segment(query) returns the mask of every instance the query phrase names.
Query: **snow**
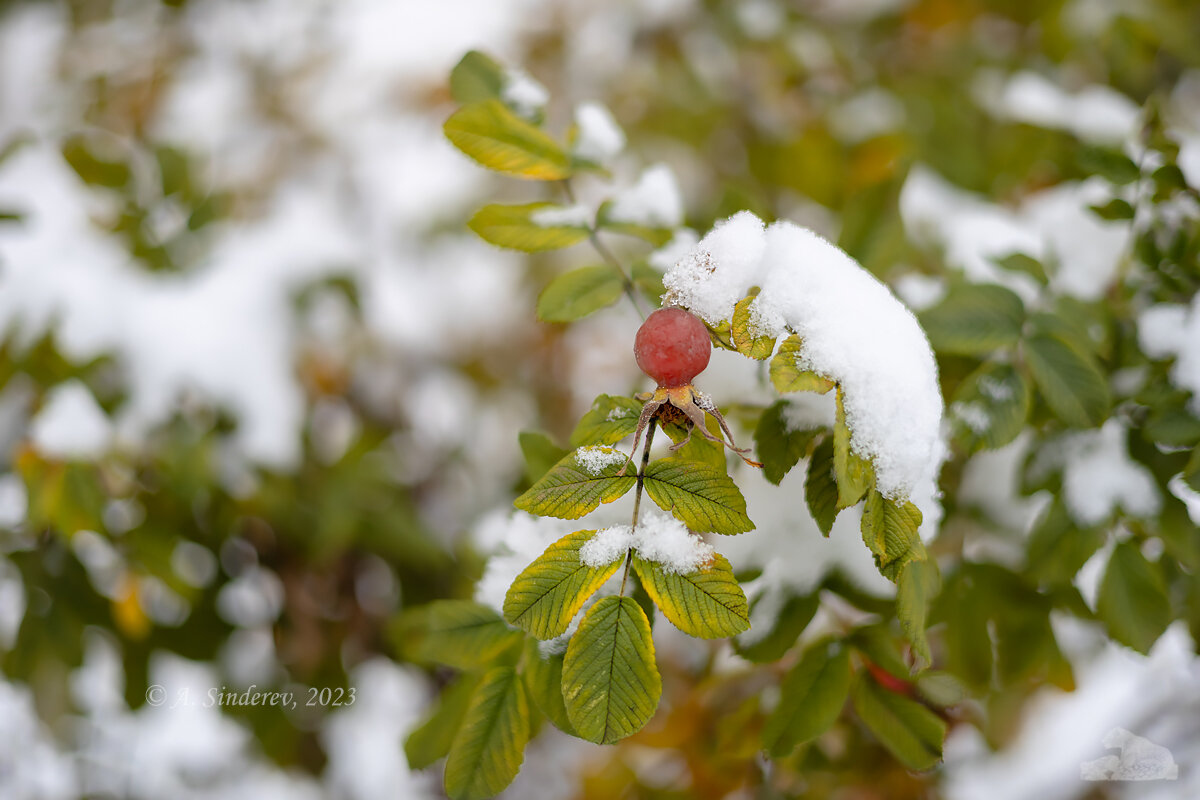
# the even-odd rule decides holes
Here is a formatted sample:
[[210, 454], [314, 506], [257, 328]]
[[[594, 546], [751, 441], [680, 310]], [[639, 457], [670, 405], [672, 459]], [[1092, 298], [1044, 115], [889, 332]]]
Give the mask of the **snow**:
[[657, 164], [645, 169], [634, 185], [618, 193], [608, 210], [608, 217], [610, 221], [662, 228], [673, 228], [682, 224], [684, 213], [683, 200], [675, 176], [666, 164]]
[[972, 282], [995, 283], [1011, 289], [1028, 302], [1036, 301], [1041, 289], [1031, 276], [999, 268], [993, 261], [1019, 252], [1044, 262], [1051, 273], [1051, 289], [1084, 300], [1099, 300], [1115, 279], [1122, 258], [1128, 253], [1130, 230], [1127, 222], [1101, 220], [1088, 208], [1111, 199], [1111, 190], [1104, 180], [1096, 177], [1080, 183], [1064, 183], [1027, 196], [1016, 210], [995, 205], [978, 196], [954, 187], [927, 167], [919, 165], [911, 170], [900, 193], [900, 212], [909, 235], [916, 243], [943, 249], [946, 265], [958, 269]]
[[520, 511], [514, 512], [498, 509], [482, 518], [472, 530], [473, 539], [480, 552], [489, 555], [483, 575], [475, 587], [475, 600], [502, 613], [506, 594], [513, 580], [552, 544], [577, 528], [574, 522], [545, 517], [536, 517]]
[[54, 387], [47, 396], [44, 406], [31, 422], [30, 436], [36, 449], [45, 457], [63, 459], [94, 459], [104, 454], [111, 445], [113, 433], [111, 423], [86, 386], [77, 380], [72, 379]]
[[590, 209], [581, 204], [564, 207], [548, 207], [535, 211], [529, 218], [534, 225], [541, 227], [590, 227], [594, 214]]
[[1165, 303], [1151, 306], [1140, 313], [1137, 320], [1138, 341], [1145, 354], [1154, 359], [1176, 358], [1171, 368], [1168, 376], [1177, 387], [1193, 393], [1188, 404], [1193, 413], [1200, 416], [1200, 295], [1196, 295], [1190, 306]]
[[783, 416], [786, 432], [790, 433], [822, 427], [833, 427], [836, 417], [836, 401], [834, 391], [821, 394], [804, 392], [791, 395], [784, 409]]
[[764, 230], [761, 221], [747, 212], [740, 212], [714, 228], [688, 257], [681, 260], [666, 274], [666, 302], [682, 305], [714, 325], [731, 316], [733, 307], [754, 285], [762, 288], [751, 306], [751, 322], [762, 333], [782, 337], [793, 331], [803, 339], [799, 365], [840, 383], [853, 451], [874, 461], [879, 492], [890, 498], [908, 498], [917, 494], [936, 495], [933, 487], [944, 453], [940, 432], [943, 404], [938, 385], [936, 364], [927, 339], [912, 313], [882, 284], [837, 247], [808, 230], [783, 221]]
[[605, 470], [612, 466], [626, 462], [628, 458], [625, 454], [610, 446], [588, 446], [577, 449], [575, 453], [575, 462], [589, 474], [595, 476], [599, 475]]
[[591, 568], [599, 568], [604, 567], [625, 556], [629, 549], [634, 545], [635, 539], [632, 528], [628, 525], [608, 527], [599, 531], [580, 548], [579, 555], [581, 563]]
[[1111, 144], [1120, 144], [1135, 134], [1141, 111], [1132, 100], [1107, 86], [1091, 85], [1074, 92], [1066, 91], [1044, 76], [1030, 71], [1022, 71], [1007, 78], [985, 72], [976, 81], [976, 95], [980, 105], [998, 118], [1012, 120], [1050, 129], [1066, 130], [1084, 141]]
[[612, 526], [601, 530], [580, 549], [580, 561], [593, 569], [606, 566], [623, 557], [632, 547], [642, 559], [660, 564], [668, 574], [690, 574], [711, 563], [715, 550], [668, 512], [650, 508], [642, 516], [636, 530], [627, 525]]
[[1130, 459], [1126, 445], [1127, 428], [1116, 418], [1108, 420], [1100, 430], [1066, 434], [1048, 456], [1045, 448], [1035, 468], [1061, 464], [1063, 475], [1063, 498], [1073, 521], [1082, 526], [1100, 525], [1119, 508], [1132, 517], [1153, 517], [1159, 513], [1162, 499], [1153, 475], [1146, 467]]
[[872, 87], [849, 98], [831, 110], [829, 118], [833, 132], [843, 142], [854, 144], [899, 129], [904, 125], [906, 116], [903, 104], [894, 94], [880, 87]]
[[17, 476], [13, 474], [1, 474], [0, 479], [0, 528], [15, 528], [24, 520], [27, 512], [28, 499], [23, 481]]
[[620, 153], [626, 143], [625, 134], [606, 107], [598, 102], [587, 102], [577, 106], [574, 114], [578, 133], [573, 149], [574, 154], [579, 158], [597, 163], [604, 163]]
[[521, 70], [511, 68], [506, 74], [506, 80], [501, 92], [502, 100], [522, 116], [533, 117], [544, 107], [549, 100], [549, 93], [542, 85]]
[[899, 298], [912, 310], [918, 313], [937, 305], [945, 296], [948, 291], [944, 277], [925, 275], [921, 273], [907, 273], [896, 280], [892, 288]]

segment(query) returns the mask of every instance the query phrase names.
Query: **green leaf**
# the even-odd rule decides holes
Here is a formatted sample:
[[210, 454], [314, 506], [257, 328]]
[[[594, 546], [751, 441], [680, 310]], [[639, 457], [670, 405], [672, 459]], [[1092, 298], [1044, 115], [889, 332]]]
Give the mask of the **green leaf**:
[[965, 379], [956, 392], [948, 410], [956, 437], [966, 448], [968, 452], [1002, 447], [1014, 440], [1024, 427], [1032, 404], [1032, 384], [1022, 373], [1009, 364], [985, 363]]
[[911, 676], [911, 670], [901, 651], [899, 640], [895, 637], [886, 623], [879, 623], [856, 628], [847, 639], [848, 643], [861, 652], [869, 662], [891, 675], [907, 682]]
[[411, 732], [405, 741], [404, 749], [409, 768], [415, 770], [425, 769], [448, 753], [455, 737], [462, 724], [479, 681], [479, 677], [466, 672], [443, 691], [433, 710], [418, 727]]
[[1041, 284], [1046, 286], [1049, 282], [1049, 278], [1041, 262], [1023, 253], [1014, 253], [1008, 256], [994, 260], [998, 266], [1010, 271], [1028, 274]]
[[526, 642], [522, 676], [534, 705], [562, 731], [571, 735], [577, 735], [567, 715], [562, 692], [562, 676], [564, 653], [544, 655], [537, 640], [527, 637]]
[[732, 316], [730, 333], [733, 344], [739, 353], [755, 360], [764, 360], [770, 357], [774, 348], [775, 338], [768, 335], [761, 335], [752, 323], [751, 306], [754, 300], [754, 294], [743, 299], [736, 304]]
[[524, 749], [531, 736], [531, 711], [525, 687], [514, 669], [510, 667], [496, 667], [485, 674], [474, 695], [448, 755], [445, 770], [445, 789], [451, 800], [483, 800], [499, 793], [510, 784], [518, 772], [524, 759]]
[[[586, 466], [586, 452], [599, 451], [605, 455], [618, 454], [612, 447], [597, 446], [590, 448], [580, 448], [566, 456], [528, 490], [513, 502], [516, 507], [531, 514], [568, 519], [576, 519], [589, 513], [603, 503], [610, 503], [621, 497], [633, 487], [636, 478], [631, 475], [617, 476], [626, 463], [625, 459], [618, 460], [613, 456], [610, 462], [593, 472]], [[585, 461], [580, 463], [581, 454]]]
[[962, 684], [951, 673], [935, 670], [927, 670], [916, 678], [916, 687], [920, 695], [929, 702], [940, 707], [949, 707], [959, 704], [964, 700], [966, 693]]
[[567, 451], [555, 444], [549, 437], [542, 433], [531, 431], [525, 431], [520, 433], [518, 438], [525, 462], [527, 480], [533, 484], [566, 455]]
[[838, 510], [854, 506], [871, 488], [875, 482], [874, 470], [869, 460], [853, 452], [851, 440], [851, 432], [846, 422], [842, 392], [839, 386], [836, 402], [836, 416], [833, 438], [834, 471], [838, 488]]
[[790, 754], [797, 745], [815, 738], [828, 729], [838, 718], [849, 694], [852, 676], [848, 649], [840, 643], [831, 640], [816, 644], [805, 652], [801, 659], [788, 673], [782, 682], [779, 703], [766, 720], [763, 733], [763, 744], [773, 758], [783, 758]]
[[1134, 161], [1118, 149], [1095, 146], [1084, 146], [1078, 152], [1078, 164], [1083, 172], [1102, 176], [1114, 184], [1123, 185], [1137, 180], [1140, 175], [1140, 169]]
[[643, 404], [632, 398], [602, 394], [594, 400], [591, 410], [584, 415], [576, 426], [570, 438], [571, 447], [615, 444], [635, 432]]
[[1057, 417], [1069, 425], [1080, 427], [1093, 427], [1099, 425], [1107, 416], [1112, 401], [1105, 377], [1091, 355], [1059, 336], [1047, 334], [1037, 334], [1024, 341], [1025, 360], [1043, 398]]
[[992, 602], [984, 591], [978, 590], [972, 577], [959, 572], [947, 585], [938, 600], [938, 618], [946, 624], [943, 638], [948, 669], [976, 693], [983, 693], [991, 682], [993, 667], [993, 647], [986, 622], [992, 611]]
[[1090, 210], [1102, 219], [1110, 221], [1119, 220], [1133, 220], [1135, 213], [1134, 209], [1129, 202], [1119, 198], [1115, 198], [1103, 205], [1095, 205], [1089, 206]]
[[1174, 407], [1160, 408], [1153, 411], [1147, 419], [1143, 429], [1145, 436], [1155, 442], [1172, 447], [1191, 447], [1200, 442], [1200, 418], [1194, 415], [1185, 407], [1181, 405]]
[[580, 561], [579, 550], [596, 535], [596, 530], [584, 530], [569, 534], [553, 544], [518, 575], [507, 591], [503, 609], [505, 620], [523, 629], [539, 639], [552, 639], [565, 633], [571, 621], [587, 600], [621, 565], [621, 558], [601, 568], [589, 567]]
[[1193, 451], [1185, 468], [1183, 474], [1183, 478], [1185, 482], [1193, 491], [1200, 492], [1200, 444]]
[[464, 105], [499, 98], [503, 92], [506, 81], [506, 74], [504, 68], [489, 56], [478, 51], [472, 50], [465, 54], [452, 71], [450, 77], [450, 90], [452, 98], [458, 103]]
[[872, 679], [863, 676], [855, 687], [853, 701], [856, 712], [865, 725], [898, 760], [910, 769], [921, 771], [931, 769], [941, 760], [946, 728], [945, 722], [922, 704], [884, 689]]
[[1041, 584], [1057, 585], [1070, 583], [1083, 565], [1104, 544], [1105, 532], [1097, 528], [1078, 528], [1071, 519], [1061, 498], [1056, 498], [1032, 530], [1028, 542], [1027, 571], [1030, 577]]
[[[567, 221], [564, 207], [542, 202], [516, 205], [489, 204], [478, 210], [468, 223], [468, 227], [487, 242], [501, 247], [527, 252], [537, 252], [566, 248], [587, 239], [589, 230], [586, 224], [577, 224]], [[611, 275], [614, 271], [610, 268], [605, 268]]]
[[662, 247], [671, 241], [674, 236], [674, 229], [653, 227], [634, 223], [615, 221], [608, 217], [608, 213], [611, 209], [611, 202], [605, 202], [600, 208], [597, 215], [598, 219], [597, 226], [605, 231], [638, 238], [650, 243], [656, 248]]
[[726, 638], [749, 629], [749, 610], [747, 601], [727, 559], [715, 553], [712, 562], [691, 573], [681, 574], [667, 571], [662, 564], [645, 560], [634, 553], [633, 566], [646, 591], [669, 621], [686, 634], [700, 638]]
[[464, 106], [447, 120], [443, 127], [446, 137], [459, 149], [485, 167], [522, 178], [541, 180], [559, 180], [569, 177], [572, 171], [569, 157], [556, 141], [537, 127], [519, 117], [496, 98]]
[[676, 456], [651, 462], [647, 467], [644, 478], [644, 487], [650, 498], [663, 509], [670, 511], [694, 531], [709, 531], [722, 534], [735, 534], [752, 530], [754, 525], [747, 515], [745, 500], [737, 486], [726, 473], [709, 464], [685, 460]]
[[741, 657], [755, 663], [768, 663], [778, 660], [792, 647], [812, 619], [819, 606], [819, 595], [815, 592], [807, 595], [795, 595], [789, 596], [778, 613], [770, 630], [760, 638], [755, 638], [750, 644], [743, 644], [741, 640], [746, 637], [734, 638], [734, 648]]
[[662, 295], [666, 292], [663, 283], [664, 274], [643, 261], [634, 261], [631, 270], [631, 278], [635, 286], [656, 305], [660, 302]]
[[938, 305], [922, 313], [918, 318], [934, 349], [940, 354], [971, 355], [985, 355], [999, 348], [1016, 344], [1020, 337], [1025, 315], [1024, 304], [1016, 294], [1000, 286], [984, 284], [962, 284], [952, 288]]
[[1165, 582], [1160, 568], [1148, 562], [1134, 541], [1126, 541], [1117, 545], [1113, 551], [1100, 584], [1096, 609], [1114, 639], [1144, 654], [1148, 653], [1154, 643], [1165, 630], [1172, 618]]
[[886, 498], [877, 491], [873, 490], [868, 494], [863, 513], [861, 527], [864, 541], [873, 554], [880, 573], [894, 582], [898, 580], [901, 569], [911, 561], [923, 560], [927, 557], [918, 533], [922, 518], [920, 510], [910, 502], [899, 502]]
[[806, 429], [794, 429], [786, 415], [790, 405], [787, 401], [780, 400], [769, 407], [761, 416], [754, 433], [757, 454], [763, 465], [763, 476], [773, 484], [778, 485], [786, 474], [807, 454], [814, 439], [823, 432], [820, 428]]
[[821, 532], [828, 538], [836, 517], [840, 510], [838, 504], [838, 487], [834, 464], [834, 443], [832, 437], [827, 437], [818, 444], [810, 458], [805, 484], [805, 496], [808, 507]]
[[931, 599], [939, 592], [940, 578], [936, 564], [928, 559], [909, 562], [901, 569], [897, 583], [897, 618], [912, 647], [913, 654], [918, 658], [918, 667], [928, 666], [932, 661], [926, 631], [926, 621]]
[[563, 667], [563, 694], [568, 716], [580, 737], [599, 744], [613, 743], [640, 730], [653, 716], [662, 692], [662, 683], [657, 667], [649, 622], [637, 602], [630, 597], [606, 597], [596, 602], [585, 616], [579, 629], [569, 643]]
[[769, 365], [769, 375], [775, 389], [781, 394], [800, 391], [810, 391], [825, 393], [834, 387], [834, 382], [815, 373], [801, 368], [799, 358], [802, 347], [802, 338], [793, 334], [783, 341]]
[[537, 317], [544, 322], [570, 322], [584, 317], [615, 302], [621, 295], [624, 289], [621, 277], [611, 266], [597, 265], [573, 270], [555, 277], [540, 294], [537, 303]]
[[434, 602], [414, 612], [417, 617], [415, 624], [423, 635], [418, 642], [414, 655], [418, 660], [445, 664], [458, 669], [474, 669], [519, 645], [522, 635], [511, 629], [493, 609], [474, 602], [463, 600], [444, 600]]

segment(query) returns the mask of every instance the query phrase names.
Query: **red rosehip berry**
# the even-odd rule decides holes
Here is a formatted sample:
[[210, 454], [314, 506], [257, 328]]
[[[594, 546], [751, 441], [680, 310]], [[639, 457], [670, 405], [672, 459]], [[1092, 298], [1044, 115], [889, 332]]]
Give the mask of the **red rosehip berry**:
[[665, 308], [652, 312], [639, 329], [635, 339], [634, 352], [637, 363], [644, 373], [655, 379], [660, 387], [678, 387], [688, 385], [709, 363], [712, 347], [707, 328], [697, 317], [680, 308]]

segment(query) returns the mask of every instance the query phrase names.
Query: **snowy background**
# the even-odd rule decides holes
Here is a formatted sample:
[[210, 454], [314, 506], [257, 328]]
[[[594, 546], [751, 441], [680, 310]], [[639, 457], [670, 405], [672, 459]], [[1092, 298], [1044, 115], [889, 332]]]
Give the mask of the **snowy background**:
[[[629, 353], [639, 317], [623, 304], [567, 327], [534, 323], [535, 296], [555, 270], [590, 263], [582, 248], [531, 259], [487, 246], [463, 227], [473, 210], [498, 197], [537, 200], [540, 189], [497, 180], [455, 151], [442, 135], [449, 69], [472, 47], [526, 70], [549, 91], [548, 118], [562, 130], [578, 104], [581, 127], [604, 131], [610, 114], [624, 131], [588, 142], [612, 162], [612, 179], [578, 187], [585, 205], [618, 188], [626, 216], [682, 231], [648, 262], [665, 271], [716, 221], [742, 208], [800, 223], [844, 244], [915, 312], [934, 305], [954, 279], [1003, 284], [1035, 308], [1061, 297], [1098, 302], [1121, 278], [1131, 245], [1130, 225], [1091, 213], [1119, 192], [1103, 179], [1059, 166], [1066, 144], [1124, 149], [1135, 158], [1143, 101], [1154, 89], [1188, 183], [1200, 186], [1200, 63], [1149, 78], [1119, 45], [1127, 22], [1149, 40], [1171, 26], [1153, 4], [1074, 0], [1028, 20], [985, 9], [966, 17], [907, 0], [705, 3], [682, 0], [453, 0], [197, 0], [0, 3], [0, 588], [0, 742], [0, 796], [8, 798], [439, 798], [440, 770], [409, 771], [401, 745], [447, 676], [407, 661], [389, 632], [406, 608], [443, 596], [501, 597], [509, 579], [572, 525], [509, 513], [524, 471], [517, 432], [543, 429], [562, 439], [596, 396], [646, 389]], [[1200, 663], [1186, 623], [1177, 620], [1146, 657], [1107, 639], [1100, 627], [1056, 612], [1053, 631], [1075, 670], [1076, 691], [1031, 686], [1004, 741], [989, 741], [970, 723], [953, 726], [937, 791], [947, 798], [1200, 797]], [[748, 589], [759, 626], [790, 594], [810, 592], [835, 570], [866, 595], [889, 594], [850, 518], [823, 539], [804, 506], [758, 476], [737, 471], [758, 531], [720, 543], [738, 570], [762, 570]], [[1115, 417], [1098, 430], [1066, 434], [1057, 449], [1064, 504], [1077, 525], [1157, 515], [1170, 497], [1127, 449], [1124, 423]], [[965, 461], [947, 522], [974, 520], [962, 549], [971, 557], [1019, 566], [1024, 540], [1050, 496], [1018, 493], [1030, 436]], [[169, 698], [251, 686], [354, 686], [355, 705], [303, 716], [144, 705], [145, 686], [161, 685]], [[511, 797], [562, 798], [586, 793], [581, 774], [604, 775], [612, 753], [546, 730], [531, 746]], [[1170, 384], [1200, 398], [1200, 301], [1146, 305], [1136, 330], [1147, 356], [1174, 359]], [[1102, 739], [1120, 727], [1171, 749], [1179, 781], [1100, 785], [1080, 780], [1080, 765], [1107, 754]], [[719, 403], [772, 401], [753, 363], [717, 352], [703, 382]], [[659, 621], [654, 632], [662, 658], [731, 675], [745, 667], [728, 646], [701, 647]], [[688, 792], [686, 768], [647, 747], [620, 757], [645, 784]], [[1057, 265], [1048, 289], [995, 261], [1017, 251]], [[1113, 540], [1081, 569], [1075, 585], [1089, 604]], [[1200, 520], [1200, 501], [1177, 481], [1174, 491]], [[926, 520], [941, 516], [930, 484]], [[1196, 203], [1172, 211], [1195, 224]]]

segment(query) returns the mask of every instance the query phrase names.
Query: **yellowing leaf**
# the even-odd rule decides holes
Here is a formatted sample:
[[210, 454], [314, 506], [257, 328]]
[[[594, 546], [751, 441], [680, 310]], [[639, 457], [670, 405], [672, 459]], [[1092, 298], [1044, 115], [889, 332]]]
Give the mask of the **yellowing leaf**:
[[732, 316], [730, 333], [733, 344], [739, 353], [756, 360], [764, 360], [770, 357], [774, 347], [774, 337], [767, 335], [761, 335], [756, 329], [752, 321], [752, 316], [750, 308], [754, 300], [754, 295], [744, 298], [736, 304]]
[[563, 696], [569, 718], [580, 737], [601, 744], [613, 743], [640, 730], [653, 716], [662, 692], [662, 683], [657, 667], [649, 622], [638, 603], [630, 597], [606, 597], [596, 602], [585, 616], [577, 633], [571, 638], [563, 665]]
[[445, 134], [456, 147], [482, 165], [491, 169], [524, 178], [542, 180], [559, 180], [570, 176], [572, 171], [569, 157], [556, 141], [539, 128], [517, 116], [497, 98], [465, 106], [451, 116], [443, 126]]
[[546, 322], [570, 322], [584, 317], [615, 302], [624, 290], [622, 278], [611, 266], [597, 265], [573, 270], [555, 277], [540, 293], [537, 304], [537, 317]]
[[465, 54], [452, 71], [450, 77], [450, 88], [452, 99], [461, 104], [475, 103], [501, 97], [505, 84], [506, 77], [504, 68], [489, 56], [478, 51], [472, 50]]
[[565, 248], [585, 240], [589, 234], [589, 228], [583, 224], [568, 224], [556, 221], [555, 213], [565, 211], [562, 207], [547, 203], [539, 202], [519, 205], [490, 204], [478, 210], [468, 223], [468, 227], [487, 242], [501, 247], [528, 252], [537, 252]]
[[864, 675], [858, 682], [853, 695], [854, 707], [859, 717], [889, 751], [903, 764], [913, 770], [928, 770], [935, 766], [942, 758], [942, 747], [946, 731], [946, 724], [940, 717], [918, 702], [886, 690]]
[[798, 359], [802, 348], [802, 339], [797, 335], [791, 335], [781, 343], [779, 348], [769, 365], [769, 374], [773, 385], [778, 392], [785, 393], [800, 391], [812, 391], [825, 394], [836, 385], [833, 381], [806, 370], [800, 368]]
[[726, 473], [709, 464], [672, 457], [657, 460], [648, 465], [644, 478], [645, 490], [652, 500], [662, 508], [670, 511], [690, 528], [697, 531], [709, 531], [722, 534], [736, 534], [754, 529], [754, 525], [746, 514], [746, 502], [739, 489]]
[[766, 721], [763, 732], [763, 744], [775, 759], [785, 757], [799, 744], [813, 739], [829, 728], [837, 719], [849, 694], [852, 673], [850, 668], [849, 651], [841, 643], [826, 641], [812, 646], [789, 672], [782, 682], [779, 703]]
[[447, 757], [445, 772], [445, 789], [451, 800], [484, 800], [497, 794], [510, 784], [519, 770], [524, 758], [524, 749], [531, 736], [531, 711], [525, 687], [512, 667], [496, 667], [485, 674], [474, 695]]
[[591, 409], [582, 417], [571, 435], [570, 442], [572, 447], [600, 444], [615, 444], [635, 432], [643, 404], [632, 398], [602, 394], [595, 399]]
[[622, 564], [619, 558], [603, 568], [588, 567], [580, 561], [579, 549], [594, 537], [596, 530], [583, 530], [568, 535], [553, 544], [515, 579], [508, 590], [504, 604], [504, 618], [510, 623], [520, 627], [539, 639], [550, 639], [565, 633], [572, 619], [586, 601]]
[[932, 659], [926, 634], [926, 620], [931, 599], [937, 592], [940, 585], [940, 578], [936, 563], [929, 559], [909, 561], [900, 571], [897, 586], [897, 618], [909, 641], [921, 667], [929, 665]]
[[927, 557], [918, 533], [922, 514], [912, 502], [898, 502], [885, 498], [877, 491], [873, 490], [868, 494], [862, 517], [861, 526], [864, 541], [873, 554], [880, 573], [894, 582], [898, 580], [901, 569], [909, 562]]
[[727, 559], [716, 553], [711, 563], [689, 574], [679, 574], [666, 571], [661, 564], [644, 560], [635, 554], [633, 566], [646, 591], [669, 621], [686, 634], [701, 638], [725, 638], [749, 629], [749, 609], [747, 601]]
[[513, 503], [517, 508], [536, 515], [570, 519], [577, 519], [597, 508], [600, 504], [613, 502], [632, 488], [636, 478], [630, 474], [617, 476], [625, 463], [624, 459], [611, 459], [609, 463], [593, 471], [579, 461], [581, 450], [576, 450], [563, 458], [545, 475]]
[[854, 506], [874, 485], [875, 475], [870, 461], [852, 451], [851, 432], [846, 421], [842, 393], [840, 387], [837, 392], [836, 409], [836, 417], [833, 440], [834, 452], [834, 468], [838, 489], [838, 510]]

